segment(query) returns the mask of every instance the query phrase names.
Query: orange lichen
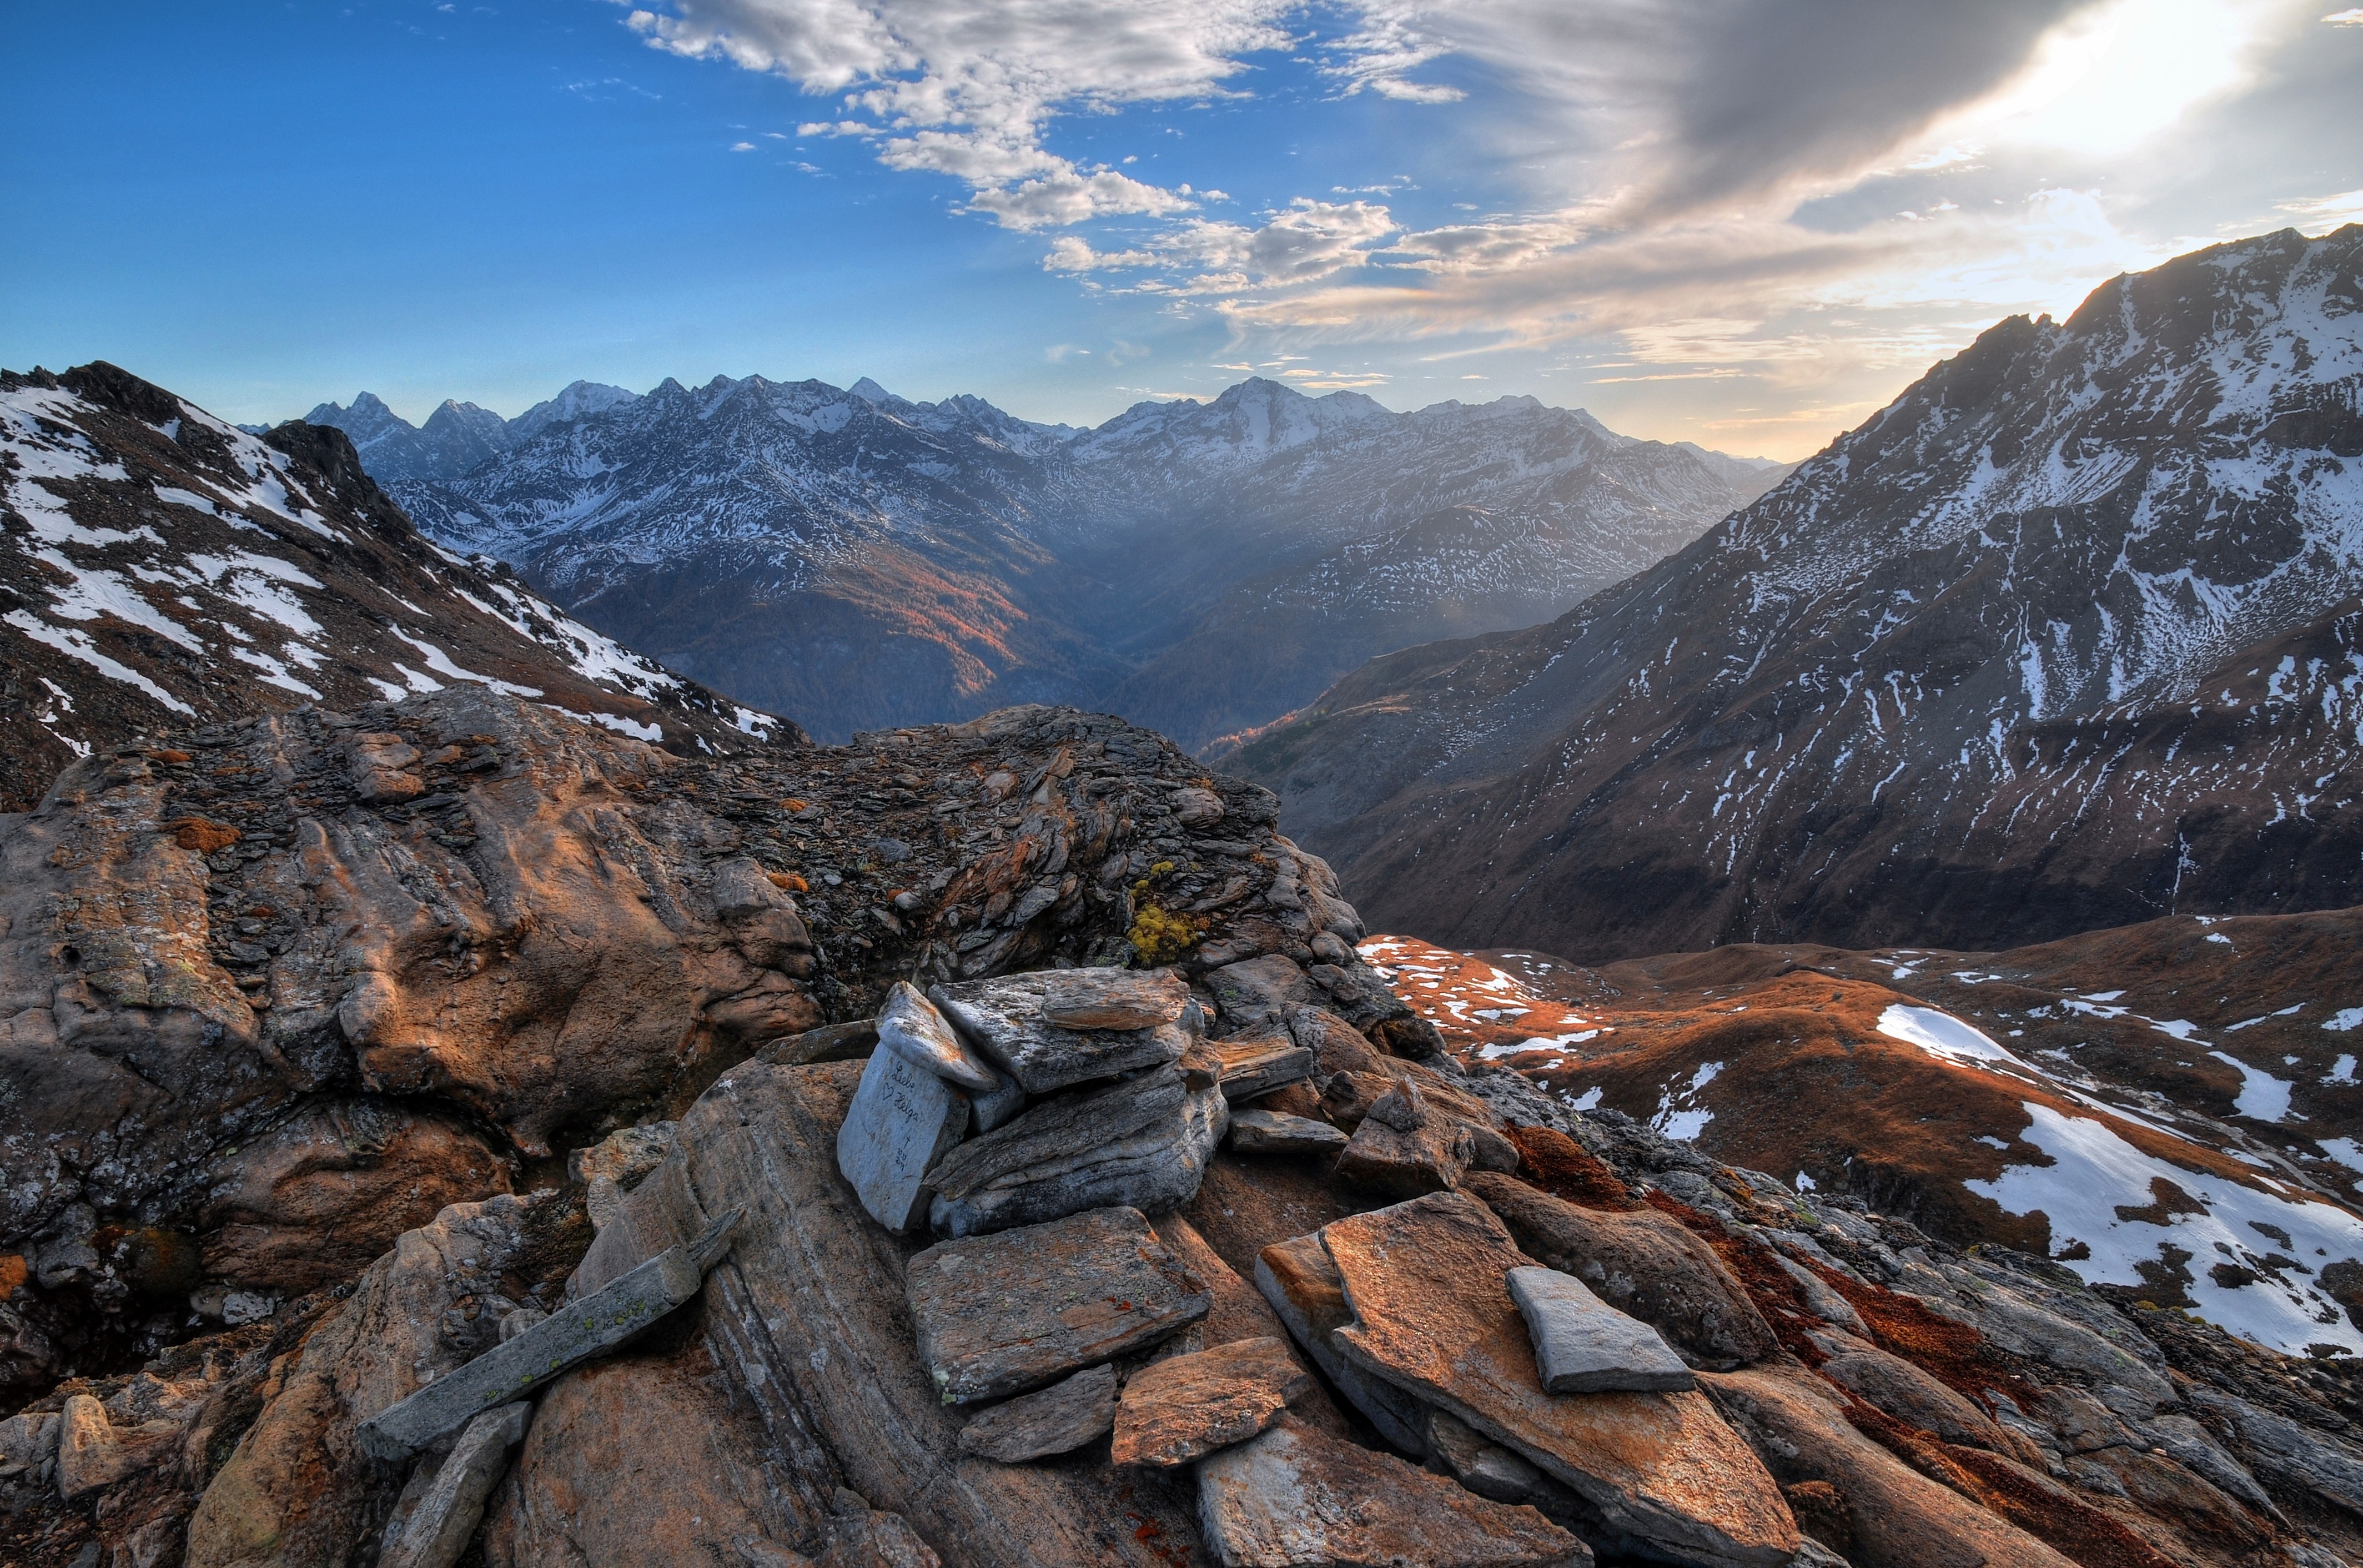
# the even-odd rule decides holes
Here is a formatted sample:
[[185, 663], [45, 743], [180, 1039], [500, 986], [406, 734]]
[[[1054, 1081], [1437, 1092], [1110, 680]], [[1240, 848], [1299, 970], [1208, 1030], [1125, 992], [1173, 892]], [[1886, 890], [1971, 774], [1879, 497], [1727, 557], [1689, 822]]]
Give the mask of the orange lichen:
[[1566, 1136], [1551, 1129], [1514, 1124], [1507, 1132], [1521, 1155], [1520, 1173], [1532, 1185], [1570, 1203], [1592, 1208], [1624, 1210], [1638, 1207], [1614, 1170]]
[[239, 830], [227, 825], [192, 816], [179, 818], [163, 825], [165, 830], [172, 832], [178, 847], [202, 854], [209, 854], [238, 842], [242, 836]]
[[792, 873], [773, 872], [767, 873], [768, 880], [775, 886], [792, 893], [802, 893], [808, 891], [808, 884], [803, 876]]

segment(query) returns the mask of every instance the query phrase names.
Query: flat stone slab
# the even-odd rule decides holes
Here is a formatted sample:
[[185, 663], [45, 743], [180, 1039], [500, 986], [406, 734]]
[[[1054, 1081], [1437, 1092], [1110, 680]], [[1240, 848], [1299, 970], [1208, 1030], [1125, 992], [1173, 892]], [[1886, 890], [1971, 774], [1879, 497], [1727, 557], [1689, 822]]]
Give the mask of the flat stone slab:
[[1044, 990], [1042, 1016], [1048, 1024], [1078, 1030], [1129, 1030], [1153, 1028], [1180, 1021], [1189, 999], [1187, 982], [1175, 970], [1138, 971], [1098, 967], [1052, 972]]
[[1138, 1210], [1111, 1207], [1047, 1223], [939, 1243], [911, 1258], [906, 1275], [907, 1300], [916, 1329], [920, 1357], [943, 1403], [962, 1404], [1026, 1392], [1119, 1354], [1157, 1342], [1206, 1317], [1213, 1295], [1160, 1241]]
[[1304, 1568], [1333, 1564], [1430, 1568], [1588, 1568], [1593, 1557], [1583, 1542], [1531, 1508], [1488, 1501], [1449, 1480], [1292, 1422], [1283, 1422], [1250, 1440], [1205, 1458], [1198, 1469], [1200, 1526], [1206, 1546], [1226, 1568]]
[[891, 1231], [904, 1233], [926, 1218], [929, 1171], [960, 1142], [970, 1123], [969, 1099], [955, 1085], [895, 1051], [880, 1049], [870, 1056], [853, 1101], [836, 1140], [838, 1167], [872, 1218]]
[[1219, 1079], [1226, 1096], [1234, 1101], [1246, 1100], [1309, 1077], [1315, 1053], [1286, 1035], [1267, 1038], [1236, 1039], [1211, 1042], [1223, 1063]]
[[946, 1018], [922, 993], [906, 982], [895, 981], [875, 1020], [879, 1045], [904, 1057], [908, 1062], [972, 1094], [989, 1095], [1002, 1087], [1003, 1078], [961, 1040]]
[[995, 1066], [1015, 1077], [1028, 1095], [1044, 1095], [1078, 1084], [1179, 1061], [1191, 1038], [1177, 1023], [1130, 1030], [1080, 1030], [1055, 1025], [1042, 1015], [1047, 994], [1056, 972], [1037, 972], [933, 986], [926, 995], [955, 1028]]
[[1344, 1359], [1332, 1337], [1336, 1329], [1352, 1321], [1338, 1273], [1316, 1236], [1307, 1235], [1266, 1246], [1259, 1255], [1254, 1273], [1255, 1285], [1296, 1342], [1331, 1383], [1391, 1442], [1408, 1452], [1421, 1453], [1426, 1440], [1430, 1407], [1383, 1380], [1372, 1377]]
[[1070, 1451], [1107, 1434], [1115, 1423], [1118, 1401], [1117, 1380], [1112, 1367], [1102, 1365], [1080, 1372], [1048, 1387], [984, 1409], [961, 1429], [960, 1448], [1003, 1463], [1015, 1463]]
[[1579, 1280], [1553, 1269], [1535, 1265], [1511, 1269], [1504, 1282], [1526, 1325], [1544, 1388], [1554, 1394], [1585, 1394], [1617, 1391], [1668, 1392], [1694, 1388], [1695, 1376], [1653, 1329], [1603, 1304]]
[[1334, 1153], [1346, 1146], [1349, 1139], [1344, 1131], [1325, 1122], [1283, 1113], [1253, 1109], [1235, 1109], [1230, 1113], [1229, 1147], [1239, 1153], [1297, 1154]]
[[1117, 1464], [1170, 1468], [1248, 1440], [1272, 1424], [1290, 1404], [1311, 1391], [1313, 1382], [1281, 1339], [1266, 1337], [1244, 1340], [1152, 1362], [1132, 1374], [1124, 1388], [1114, 1425], [1113, 1460]]
[[704, 1273], [726, 1252], [739, 1213], [733, 1209], [688, 1247], [671, 1247], [605, 1285], [504, 1341], [361, 1424], [356, 1432], [362, 1451], [376, 1459], [404, 1459], [494, 1407], [516, 1401], [579, 1363], [616, 1348], [700, 1293]]
[[1615, 1528], [1681, 1561], [1743, 1568], [1779, 1568], [1799, 1549], [1801, 1538], [1778, 1487], [1751, 1451], [1698, 1392], [1553, 1395], [1543, 1390], [1529, 1336], [1504, 1282], [1511, 1270], [1528, 1265], [1500, 1222], [1486, 1207], [1460, 1193], [1439, 1193], [1335, 1222], [1319, 1232], [1355, 1319], [1332, 1336], [1345, 1358], [1365, 1372], [1445, 1410], [1577, 1491]]
[[929, 1217], [939, 1233], [959, 1237], [1034, 1224], [1092, 1209], [1124, 1206], [1150, 1214], [1172, 1209], [1196, 1195], [1206, 1163], [1228, 1124], [1227, 1104], [1216, 1090], [1188, 1091], [1179, 1073], [1169, 1067], [1095, 1089], [1074, 1090], [1033, 1106], [994, 1130], [971, 1139], [947, 1155], [927, 1178], [935, 1196]]

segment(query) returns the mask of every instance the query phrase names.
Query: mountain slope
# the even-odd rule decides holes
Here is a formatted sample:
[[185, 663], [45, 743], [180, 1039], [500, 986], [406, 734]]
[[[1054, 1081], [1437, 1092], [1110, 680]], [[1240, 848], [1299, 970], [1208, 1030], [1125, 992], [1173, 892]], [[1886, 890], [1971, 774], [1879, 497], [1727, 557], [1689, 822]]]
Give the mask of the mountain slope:
[[[415, 432], [366, 396], [312, 417], [349, 427], [422, 528], [454, 548], [495, 553], [590, 623], [748, 700], [795, 713], [822, 734], [972, 714], [1008, 700], [1055, 700], [1124, 706], [1193, 744], [1288, 712], [1373, 652], [1452, 632], [1527, 625], [1657, 560], [1773, 482], [1781, 469], [1616, 436], [1587, 417], [1520, 397], [1396, 415], [1356, 394], [1310, 398], [1270, 380], [1248, 380], [1208, 403], [1144, 403], [1092, 431], [1022, 421], [972, 396], [915, 405], [865, 380], [850, 389], [749, 378], [634, 395], [580, 383], [507, 425], [495, 455], [455, 468], [463, 407], [449, 404]], [[1380, 540], [1399, 566], [1382, 614], [1339, 590]], [[1421, 522], [1456, 506], [1492, 513], [1492, 528], [1445, 528], [1439, 550], [1422, 554]], [[1240, 641], [1282, 601], [1290, 627], [1275, 642]]]
[[1543, 945], [1586, 961], [1753, 939], [1992, 947], [2179, 911], [2247, 912], [2363, 902], [2363, 227], [2312, 240], [2290, 231], [2205, 250], [2102, 287], [2067, 322], [2005, 320], [1752, 506], [1661, 564], [1528, 633], [1403, 652], [1365, 668], [1227, 762], [1288, 798], [1295, 829], [1334, 861], [1374, 920], [1457, 945]]
[[363, 470], [342, 432], [290, 422], [259, 439], [115, 367], [100, 362], [58, 375], [0, 373], [0, 810], [24, 810], [67, 762], [159, 728], [321, 704], [349, 709], [459, 682], [481, 682], [676, 749], [730, 751], [801, 737], [794, 726], [726, 700], [632, 653], [531, 594], [505, 566], [467, 562], [424, 540]]

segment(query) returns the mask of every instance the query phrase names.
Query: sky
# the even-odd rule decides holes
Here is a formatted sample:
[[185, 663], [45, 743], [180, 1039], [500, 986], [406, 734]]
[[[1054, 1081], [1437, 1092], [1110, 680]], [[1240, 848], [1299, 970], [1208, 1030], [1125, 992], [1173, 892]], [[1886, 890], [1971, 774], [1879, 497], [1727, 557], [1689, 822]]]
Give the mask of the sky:
[[1813, 452], [2005, 315], [2067, 312], [2106, 278], [2210, 243], [2291, 226], [2316, 234], [2363, 217], [2363, 8], [2277, 0], [1353, 0], [1310, 6], [1267, 0], [436, 0], [18, 7], [0, 64], [11, 124], [0, 179], [0, 365], [114, 361], [232, 419], [277, 420], [368, 388], [415, 421], [449, 396], [514, 415], [579, 377], [633, 388], [738, 375], [875, 381], [915, 400], [972, 392], [1027, 418], [1094, 424], [1145, 398], [1206, 397], [1251, 373], [1406, 408], [1527, 393], [1636, 435], [1792, 460]]

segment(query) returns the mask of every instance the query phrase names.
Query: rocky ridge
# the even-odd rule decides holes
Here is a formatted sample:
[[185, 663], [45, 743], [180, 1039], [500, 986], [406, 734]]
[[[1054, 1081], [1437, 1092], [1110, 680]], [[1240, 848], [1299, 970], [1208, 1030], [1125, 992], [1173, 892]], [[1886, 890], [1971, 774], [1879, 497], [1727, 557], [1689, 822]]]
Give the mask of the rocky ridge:
[[1304, 840], [1328, 856], [1380, 924], [1468, 948], [1537, 947], [1590, 963], [1750, 940], [1994, 949], [2174, 914], [2262, 914], [2363, 900], [2355, 754], [2363, 667], [2363, 226], [2311, 239], [2291, 230], [2212, 248], [2102, 285], [2068, 320], [2005, 320], [1758, 500], [1670, 559], [1530, 631], [1404, 651], [1376, 661], [1223, 762], [1279, 791]]
[[[1850, 1195], [1792, 1189], [1602, 1107], [1581, 1111], [1494, 1063], [1464, 1064], [1350, 945], [1364, 933], [1321, 866], [1273, 831], [1270, 799], [1112, 719], [1040, 708], [790, 754], [687, 760], [473, 689], [179, 736], [181, 753], [286, 763], [237, 775], [133, 754], [78, 764], [39, 814], [8, 824], [9, 1082], [50, 1097], [6, 1125], [8, 1169], [37, 1172], [7, 1304], [17, 1390], [0, 1431], [8, 1555], [29, 1564], [674, 1563], [1557, 1563], [1642, 1559], [1705, 1565], [2335, 1563], [2363, 1550], [2363, 1454], [2347, 1360], [2280, 1357], [2178, 1313], [2093, 1292], [2060, 1265], [1994, 1244], [1963, 1251]], [[310, 1167], [247, 1155], [329, 1102], [440, 1122], [488, 1158], [408, 1212], [365, 1196], [427, 1169], [396, 1137]], [[283, 1171], [283, 1252], [233, 1284], [201, 1162], [251, 1195]], [[149, 1337], [39, 1348], [47, 1303], [75, 1294]], [[211, 821], [288, 814], [206, 853], [176, 841], [199, 786]], [[650, 1326], [622, 1343], [569, 1336], [621, 1299], [647, 1302]], [[348, 1247], [298, 1294], [271, 1288], [331, 1237]], [[520, 1400], [494, 1374], [523, 1359], [547, 1382]], [[421, 793], [389, 801], [378, 775], [406, 772]]]
[[465, 682], [496, 686], [673, 749], [731, 751], [802, 740], [794, 724], [729, 701], [633, 653], [555, 608], [497, 562], [465, 561], [423, 539], [364, 469], [341, 431], [291, 422], [259, 439], [103, 361], [55, 375], [0, 372], [0, 810], [26, 809], [71, 760], [164, 728], [290, 710], [310, 702], [347, 707]]

